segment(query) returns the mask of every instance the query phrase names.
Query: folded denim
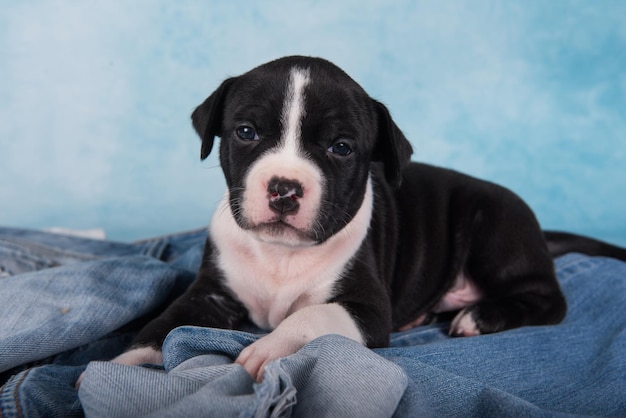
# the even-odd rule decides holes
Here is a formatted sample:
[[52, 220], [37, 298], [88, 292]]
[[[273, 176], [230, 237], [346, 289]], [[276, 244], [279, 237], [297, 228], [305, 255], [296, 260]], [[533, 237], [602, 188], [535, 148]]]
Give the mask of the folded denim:
[[106, 362], [93, 362], [88, 366], [79, 393], [81, 403], [87, 416], [135, 417], [146, 416], [204, 416], [209, 410], [211, 416], [346, 416], [392, 416], [405, 390], [408, 380], [401, 368], [377, 355], [354, 341], [335, 335], [324, 336], [308, 344], [297, 353], [271, 363], [266, 369], [263, 381], [256, 384], [241, 366], [234, 364], [233, 360], [244, 347], [256, 340], [257, 336], [241, 332], [192, 327], [181, 327], [169, 334], [163, 349], [165, 370], [144, 369]]
[[0, 390], [0, 417], [83, 417], [84, 413], [77, 395], [75, 383], [80, 374], [84, 371], [87, 363], [92, 360], [103, 360], [110, 359], [121, 353], [132, 339], [134, 333], [119, 333], [115, 332], [85, 346], [64, 352], [46, 359], [46, 365], [28, 368], [15, 374]]

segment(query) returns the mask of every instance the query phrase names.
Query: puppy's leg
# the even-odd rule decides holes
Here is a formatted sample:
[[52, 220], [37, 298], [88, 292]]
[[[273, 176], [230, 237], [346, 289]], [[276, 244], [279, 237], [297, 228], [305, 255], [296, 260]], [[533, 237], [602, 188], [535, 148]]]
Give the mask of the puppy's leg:
[[509, 270], [504, 264], [499, 276], [491, 276], [483, 275], [479, 285], [484, 291], [484, 299], [475, 304], [466, 307], [459, 312], [452, 322], [449, 334], [455, 336], [473, 336], [492, 333], [528, 325], [545, 325], [559, 323], [565, 315], [566, 309], [566, 302], [560, 290], [552, 269], [550, 259], [549, 268], [547, 265], [543, 272], [537, 272], [531, 275], [508, 275]]
[[332, 334], [338, 334], [364, 344], [363, 337], [359, 328], [349, 313], [338, 302], [319, 305], [312, 305], [297, 311], [288, 317], [273, 331], [249, 346], [242, 351], [236, 361], [241, 365], [259, 382], [262, 378], [264, 367], [270, 362], [278, 358], [287, 356], [296, 352], [309, 342], [323, 335]]
[[[556, 278], [552, 260], [548, 253], [521, 245], [516, 249], [511, 249], [507, 256], [494, 257], [477, 261], [475, 255], [468, 267], [469, 276], [473, 278], [483, 293], [481, 300], [462, 309], [453, 320], [449, 333], [455, 336], [472, 336], [497, 332], [522, 326], [558, 324], [564, 317], [566, 312], [566, 303]], [[537, 246], [541, 248], [543, 243], [539, 242]]]
[[534, 325], [544, 325], [557, 324], [563, 319], [566, 308], [565, 301], [559, 291], [549, 294], [523, 293], [481, 302], [463, 309], [456, 315], [451, 324], [449, 334], [453, 336], [473, 336], [498, 332], [523, 326]]
[[470, 244], [464, 270], [482, 292], [481, 300], [462, 309], [453, 321], [450, 331], [450, 335], [469, 336], [492, 333], [528, 325], [544, 325], [560, 323], [566, 312], [566, 303], [557, 281], [552, 258], [548, 251], [541, 232], [532, 212], [520, 200], [515, 201], [504, 201], [505, 205], [494, 210], [485, 210], [479, 213], [471, 230]]

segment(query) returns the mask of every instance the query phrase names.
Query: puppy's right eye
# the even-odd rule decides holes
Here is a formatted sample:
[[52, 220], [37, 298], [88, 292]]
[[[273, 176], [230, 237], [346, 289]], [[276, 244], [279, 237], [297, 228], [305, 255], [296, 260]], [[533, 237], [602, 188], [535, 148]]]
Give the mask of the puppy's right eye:
[[246, 125], [241, 125], [236, 128], [236, 133], [239, 138], [245, 141], [257, 141], [260, 139], [256, 131], [253, 127]]

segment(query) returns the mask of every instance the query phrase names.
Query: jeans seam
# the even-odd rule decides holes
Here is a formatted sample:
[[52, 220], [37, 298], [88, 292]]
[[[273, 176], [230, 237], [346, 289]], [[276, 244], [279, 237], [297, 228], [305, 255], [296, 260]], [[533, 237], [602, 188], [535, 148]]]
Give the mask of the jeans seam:
[[21, 404], [19, 401], [19, 395], [18, 391], [21, 385], [29, 374], [32, 369], [28, 369], [23, 375], [16, 384], [14, 390], [14, 396], [16, 405], [16, 409], [19, 417], [23, 417], [24, 415], [22, 409]]
[[[14, 412], [16, 413], [19, 418], [24, 417], [23, 409], [19, 400], [19, 389], [24, 381], [28, 376], [32, 368], [24, 371], [18, 380], [14, 383], [10, 383], [10, 380], [1, 387], [0, 388], [0, 395], [5, 388], [9, 388], [13, 386], [10, 390], [11, 390], [12, 399], [9, 400], [13, 405]], [[4, 401], [0, 405], [0, 417], [3, 417], [4, 415], [2, 411], [4, 408]]]

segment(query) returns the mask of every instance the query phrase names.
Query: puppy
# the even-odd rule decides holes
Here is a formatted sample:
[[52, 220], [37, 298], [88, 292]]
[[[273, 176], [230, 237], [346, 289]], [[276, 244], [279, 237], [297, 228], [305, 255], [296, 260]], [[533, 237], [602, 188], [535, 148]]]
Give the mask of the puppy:
[[232, 329], [248, 320], [271, 332], [245, 349], [235, 361], [259, 380], [267, 362], [293, 353], [313, 339], [326, 334], [339, 334], [370, 347], [388, 346], [390, 332], [418, 326], [439, 313], [456, 312], [449, 331], [452, 336], [475, 336], [527, 325], [557, 324], [566, 314], [566, 303], [555, 277], [552, 258], [534, 214], [521, 199], [505, 188], [449, 170], [409, 161], [413, 149], [384, 106], [372, 98], [342, 70], [324, 59], [294, 56], [266, 63], [240, 76], [227, 79], [192, 114], [193, 125], [202, 140], [201, 159], [205, 159], [213, 149], [215, 137], [221, 137], [219, 157], [228, 188], [213, 217], [199, 274], [188, 290], [139, 333], [131, 349], [113, 360], [122, 364], [162, 363], [160, 348], [168, 332], [181, 324]]

